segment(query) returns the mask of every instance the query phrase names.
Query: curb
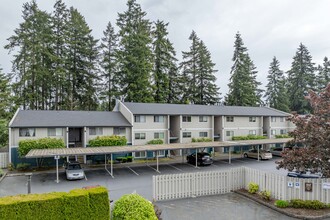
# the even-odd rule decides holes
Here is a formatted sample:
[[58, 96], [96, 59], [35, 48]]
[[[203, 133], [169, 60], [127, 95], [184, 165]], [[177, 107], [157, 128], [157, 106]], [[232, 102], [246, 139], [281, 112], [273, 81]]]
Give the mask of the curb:
[[6, 176], [8, 172], [6, 170], [1, 178], [0, 176], [0, 184], [2, 181]]
[[252, 196], [250, 196], [244, 193], [237, 191], [233, 191], [233, 192], [256, 202], [267, 207], [271, 209], [287, 216], [299, 219], [308, 220], [315, 220], [329, 218], [330, 216], [330, 214], [327, 214], [322, 216], [318, 216], [308, 217], [300, 215], [293, 214], [283, 211], [286, 209], [281, 209], [271, 205], [261, 200], [256, 199]]

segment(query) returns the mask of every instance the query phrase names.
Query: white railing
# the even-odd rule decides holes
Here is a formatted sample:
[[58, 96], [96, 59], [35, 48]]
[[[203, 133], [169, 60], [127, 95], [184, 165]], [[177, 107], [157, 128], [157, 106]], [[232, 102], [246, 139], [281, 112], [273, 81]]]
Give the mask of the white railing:
[[7, 152], [3, 153], [0, 153], [0, 168], [7, 168], [9, 161], [9, 157]]
[[[233, 190], [243, 188], [247, 189], [250, 182], [258, 183], [260, 191], [267, 190], [271, 192], [273, 198], [285, 200], [295, 199], [312, 200], [317, 200], [329, 204], [330, 202], [330, 189], [323, 189], [323, 183], [330, 183], [330, 179], [305, 179], [293, 178], [254, 169], [243, 167], [233, 168], [228, 170], [220, 171], [201, 172], [153, 176], [153, 198], [158, 201], [161, 200], [177, 199], [190, 197], [211, 195], [228, 193]], [[306, 191], [305, 187], [305, 183], [312, 184], [312, 191]]]

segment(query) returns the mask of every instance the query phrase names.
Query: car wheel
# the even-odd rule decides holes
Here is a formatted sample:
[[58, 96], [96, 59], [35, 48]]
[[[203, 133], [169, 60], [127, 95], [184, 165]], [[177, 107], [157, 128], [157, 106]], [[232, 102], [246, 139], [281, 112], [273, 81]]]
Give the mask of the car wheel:
[[244, 157], [245, 158], [249, 157], [248, 156], [245, 152]]
[[201, 166], [201, 162], [198, 161], [197, 164], [197, 166]]
[[262, 160], [262, 156], [259, 156], [259, 160]]

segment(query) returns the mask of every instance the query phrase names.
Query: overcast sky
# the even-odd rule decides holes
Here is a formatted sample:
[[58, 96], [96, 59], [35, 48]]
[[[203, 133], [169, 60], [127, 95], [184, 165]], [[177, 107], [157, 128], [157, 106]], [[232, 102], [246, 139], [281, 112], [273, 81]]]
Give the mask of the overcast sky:
[[[229, 74], [232, 63], [234, 36], [239, 31], [248, 50], [251, 58], [254, 62], [258, 71], [258, 80], [262, 82], [262, 88], [268, 83], [266, 79], [269, 65], [274, 55], [280, 60], [282, 70], [287, 71], [290, 67], [294, 55], [300, 42], [307, 46], [316, 64], [321, 64], [325, 56], [330, 56], [330, 0], [324, 0], [202, 0], [137, 0], [143, 10], [147, 12], [147, 16], [151, 21], [162, 20], [169, 23], [168, 31], [170, 40], [172, 41], [177, 52], [177, 58], [181, 61], [181, 51], [187, 51], [191, 43], [188, 38], [192, 30], [195, 30], [200, 39], [204, 41], [210, 51], [217, 70], [217, 82], [223, 97], [228, 91]], [[95, 38], [100, 39], [108, 21], [115, 25], [118, 11], [120, 13], [126, 10], [126, 0], [63, 0], [68, 7], [72, 6], [78, 9], [85, 18], [90, 27]], [[11, 66], [12, 54], [8, 55], [8, 51], [2, 47], [8, 43], [6, 39], [12, 35], [14, 30], [22, 21], [22, 6], [25, 0], [1, 0], [0, 15], [0, 65], [4, 72], [11, 72]], [[40, 9], [52, 12], [55, 0], [37, 0]]]

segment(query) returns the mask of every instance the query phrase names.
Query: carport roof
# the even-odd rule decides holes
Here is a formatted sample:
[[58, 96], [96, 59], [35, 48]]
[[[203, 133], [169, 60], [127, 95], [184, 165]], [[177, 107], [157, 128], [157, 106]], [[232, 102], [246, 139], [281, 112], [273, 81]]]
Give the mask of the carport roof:
[[86, 155], [102, 155], [116, 153], [125, 153], [143, 151], [151, 151], [168, 150], [191, 149], [195, 149], [209, 147], [219, 147], [242, 146], [268, 144], [285, 143], [292, 139], [290, 138], [286, 138], [282, 139], [269, 139], [253, 140], [235, 141], [213, 142], [204, 142], [181, 144], [175, 144], [153, 145], [127, 146], [98, 147], [76, 148], [68, 148], [46, 149], [36, 149], [30, 150], [28, 154], [24, 157], [29, 158], [39, 158], [57, 156], [63, 156]]

